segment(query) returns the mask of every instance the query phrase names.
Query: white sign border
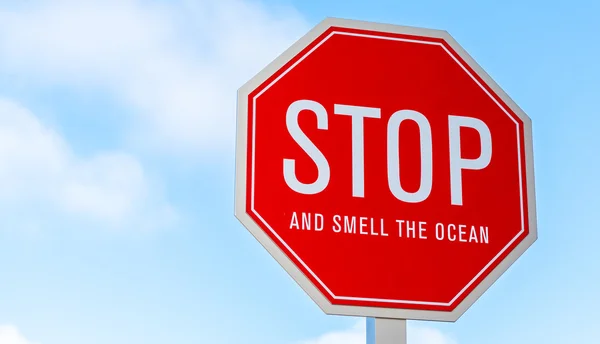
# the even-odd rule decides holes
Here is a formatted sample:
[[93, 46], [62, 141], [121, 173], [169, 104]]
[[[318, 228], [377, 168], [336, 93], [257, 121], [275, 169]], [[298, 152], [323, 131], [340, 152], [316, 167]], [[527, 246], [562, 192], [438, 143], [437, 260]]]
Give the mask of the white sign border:
[[[238, 90], [238, 101], [236, 147], [235, 210], [235, 215], [238, 219], [300, 286], [317, 304], [327, 314], [388, 318], [445, 321], [456, 321], [537, 239], [537, 228], [535, 198], [531, 120], [493, 80], [446, 31], [419, 28], [335, 18], [326, 18]], [[453, 311], [431, 311], [374, 307], [333, 305], [321, 292], [270, 238], [246, 212], [247, 166], [248, 95], [332, 26], [339, 27], [438, 38], [442, 39], [453, 48], [456, 52], [523, 122], [525, 140], [524, 144], [525, 152], [529, 223], [529, 235], [497, 266], [488, 275]]]

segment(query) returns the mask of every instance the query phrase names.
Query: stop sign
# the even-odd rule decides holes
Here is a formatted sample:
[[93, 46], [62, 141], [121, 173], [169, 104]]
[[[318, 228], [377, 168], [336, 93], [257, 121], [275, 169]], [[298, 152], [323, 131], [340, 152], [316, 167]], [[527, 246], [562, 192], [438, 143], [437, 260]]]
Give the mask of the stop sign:
[[323, 21], [239, 90], [236, 165], [236, 216], [327, 314], [454, 321], [536, 240], [535, 200], [530, 119], [446, 32], [329, 18]]

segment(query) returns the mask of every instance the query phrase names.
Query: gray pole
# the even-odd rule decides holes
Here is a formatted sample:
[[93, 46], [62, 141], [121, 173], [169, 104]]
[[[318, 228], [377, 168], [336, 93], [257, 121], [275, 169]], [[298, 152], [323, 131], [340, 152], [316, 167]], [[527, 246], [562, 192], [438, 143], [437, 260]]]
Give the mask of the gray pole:
[[401, 320], [378, 318], [367, 318], [367, 344], [407, 344], [407, 337], [406, 320]]

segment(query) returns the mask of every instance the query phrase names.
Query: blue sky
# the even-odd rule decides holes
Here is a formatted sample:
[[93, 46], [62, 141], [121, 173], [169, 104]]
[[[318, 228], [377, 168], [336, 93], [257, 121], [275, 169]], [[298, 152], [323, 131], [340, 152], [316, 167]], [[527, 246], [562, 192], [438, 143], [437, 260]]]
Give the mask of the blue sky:
[[311, 344], [364, 343], [364, 319], [324, 315], [233, 216], [233, 150], [236, 89], [326, 15], [448, 30], [533, 119], [539, 241], [456, 323], [409, 322], [410, 344], [597, 343], [600, 331], [594, 320], [600, 304], [599, 195], [600, 93], [599, 5], [592, 1], [502, 1], [360, 1], [198, 0], [194, 1], [90, 0], [23, 1], [0, 0], [0, 303], [0, 344], [209, 343]]

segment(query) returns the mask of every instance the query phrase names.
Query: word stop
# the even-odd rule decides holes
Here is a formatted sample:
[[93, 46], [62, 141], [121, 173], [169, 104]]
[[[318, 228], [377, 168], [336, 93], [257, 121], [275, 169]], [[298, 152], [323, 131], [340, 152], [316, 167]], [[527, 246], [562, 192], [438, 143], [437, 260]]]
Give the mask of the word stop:
[[[392, 113], [387, 124], [387, 176], [389, 189], [398, 200], [411, 203], [423, 202], [430, 195], [433, 183], [433, 151], [431, 127], [427, 117], [417, 111], [405, 109]], [[482, 170], [490, 164], [492, 153], [492, 140], [490, 131], [487, 125], [478, 118], [448, 115], [449, 148], [450, 193], [452, 205], [462, 205], [462, 170]], [[290, 135], [316, 165], [318, 173], [315, 182], [305, 183], [299, 181], [295, 173], [296, 161], [292, 159], [283, 159], [283, 173], [286, 184], [297, 193], [306, 194], [318, 194], [326, 188], [330, 180], [330, 167], [327, 158], [300, 128], [298, 120], [300, 112], [308, 109], [317, 117], [317, 129], [328, 130], [328, 112], [319, 102], [308, 100], [297, 100], [288, 107], [286, 115], [286, 125]], [[350, 116], [351, 120], [352, 168], [352, 193], [354, 197], [364, 197], [364, 122], [366, 118], [381, 119], [381, 108], [334, 104], [334, 115]], [[412, 121], [418, 125], [420, 136], [420, 150], [421, 159], [420, 188], [413, 192], [406, 192], [400, 182], [401, 163], [399, 153], [400, 126], [402, 121]], [[479, 133], [481, 152], [478, 158], [472, 159], [462, 158], [461, 153], [461, 140], [460, 131], [462, 127], [472, 128]]]

